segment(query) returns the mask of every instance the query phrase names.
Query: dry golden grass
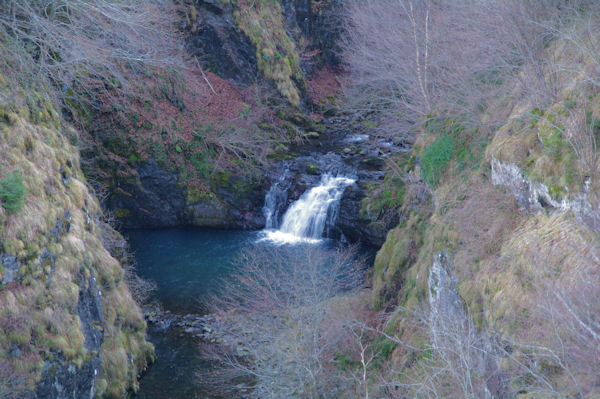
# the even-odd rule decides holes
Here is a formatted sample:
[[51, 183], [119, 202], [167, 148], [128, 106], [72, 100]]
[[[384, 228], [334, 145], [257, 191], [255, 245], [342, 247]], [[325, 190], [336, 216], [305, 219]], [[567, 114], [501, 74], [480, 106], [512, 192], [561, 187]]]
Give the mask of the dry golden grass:
[[[41, 375], [43, 360], [53, 351], [57, 351], [79, 368], [89, 359], [80, 322], [76, 312], [81, 280], [89, 278], [92, 270], [97, 277], [103, 300], [105, 340], [101, 350], [103, 359], [107, 359], [97, 383], [97, 392], [104, 392], [109, 397], [119, 397], [127, 387], [136, 387], [138, 373], [145, 368], [154, 348], [145, 341], [145, 321], [122, 279], [123, 269], [103, 246], [96, 220], [101, 214], [100, 206], [90, 190], [79, 166], [78, 149], [67, 140], [65, 132], [73, 132], [68, 129], [61, 130], [58, 116], [50, 107], [42, 112], [42, 122], [37, 124], [30, 122], [27, 116], [34, 112], [25, 108], [18, 109], [17, 113], [12, 113], [11, 121], [0, 125], [0, 172], [22, 171], [27, 192], [23, 209], [17, 213], [11, 214], [4, 212], [0, 215], [0, 241], [4, 245], [1, 252], [18, 256], [21, 266], [18, 280], [0, 288], [0, 357], [4, 357], [16, 344], [20, 349], [21, 356], [9, 358], [8, 365], [12, 371], [26, 378], [30, 390]], [[53, 273], [50, 260], [42, 262], [40, 256], [47, 249], [57, 258]], [[64, 229], [55, 236], [50, 233], [57, 223]], [[120, 371], [115, 374], [110, 371], [109, 363]], [[129, 354], [134, 360], [134, 370], [128, 358]], [[67, 223], [71, 226], [67, 233], [64, 228]], [[68, 212], [70, 219], [64, 218]]]

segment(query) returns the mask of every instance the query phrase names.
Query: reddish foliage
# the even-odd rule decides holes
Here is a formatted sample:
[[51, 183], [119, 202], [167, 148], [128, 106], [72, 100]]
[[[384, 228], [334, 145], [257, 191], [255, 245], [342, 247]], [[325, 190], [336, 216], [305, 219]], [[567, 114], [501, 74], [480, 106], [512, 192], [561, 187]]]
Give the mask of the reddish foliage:
[[[205, 72], [206, 80], [198, 67], [189, 66], [178, 80], [171, 76], [135, 74], [130, 74], [129, 79], [135, 81], [135, 91], [132, 96], [121, 96], [116, 100], [121, 106], [121, 110], [118, 114], [120, 124], [124, 126], [135, 139], [148, 134], [145, 130], [160, 131], [164, 129], [181, 139], [190, 140], [199, 122], [220, 124], [236, 120], [243, 109], [246, 102], [251, 103], [252, 93], [250, 89], [242, 90], [231, 83], [210, 72]], [[108, 110], [114, 107], [115, 98], [100, 99]], [[210, 89], [211, 84], [215, 93]], [[135, 114], [137, 118], [130, 118]], [[150, 129], [143, 129], [151, 125]]]
[[[116, 166], [114, 173], [121, 176], [136, 175], [134, 167], [136, 160], [143, 160], [157, 155], [157, 151], [165, 157], [170, 165], [189, 170], [195, 169], [189, 163], [190, 155], [206, 153], [222, 166], [233, 166], [231, 160], [233, 155], [221, 146], [224, 141], [220, 135], [233, 133], [252, 138], [258, 124], [264, 122], [277, 126], [278, 122], [273, 111], [256, 100], [255, 87], [240, 88], [212, 73], [203, 71], [195, 64], [187, 66], [180, 75], [158, 71], [147, 73], [127, 73], [133, 93], [111, 93], [99, 99], [105, 111], [92, 123], [101, 141], [117, 132], [122, 132], [118, 148], [107, 148], [118, 153], [107, 154], [105, 160]], [[189, 184], [201, 186], [191, 172]], [[194, 142], [193, 150], [185, 144]], [[130, 159], [132, 153], [137, 159]]]
[[315, 72], [312, 79], [307, 81], [307, 95], [312, 104], [319, 105], [323, 99], [327, 101], [330, 96], [338, 97], [341, 93], [341, 88], [344, 81], [344, 77], [341, 71], [328, 67], [327, 68]]
[[[207, 119], [216, 122], [227, 121], [235, 119], [243, 109], [246, 101], [251, 102], [253, 93], [247, 88], [244, 92], [238, 88], [232, 83], [219, 77], [219, 76], [211, 72], [205, 72], [208, 81], [212, 86], [217, 94], [215, 95], [206, 81], [201, 77], [196, 76], [196, 79], [204, 90], [201, 97], [202, 102], [207, 113], [206, 115]], [[200, 71], [196, 71], [193, 75], [198, 75]]]

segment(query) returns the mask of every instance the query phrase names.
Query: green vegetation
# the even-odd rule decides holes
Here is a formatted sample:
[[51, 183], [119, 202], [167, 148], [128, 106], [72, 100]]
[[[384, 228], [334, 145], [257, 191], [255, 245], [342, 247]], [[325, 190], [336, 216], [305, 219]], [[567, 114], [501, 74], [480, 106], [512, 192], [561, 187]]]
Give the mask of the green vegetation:
[[448, 134], [444, 134], [425, 149], [421, 158], [421, 168], [424, 182], [425, 181], [433, 186], [437, 186], [447, 167], [449, 162], [452, 160], [456, 147], [456, 139], [452, 136]]
[[405, 184], [403, 177], [406, 173], [414, 168], [415, 164], [415, 157], [406, 153], [394, 160], [393, 167], [388, 170], [382, 183], [376, 183], [370, 184], [367, 188], [367, 197], [362, 200], [360, 214], [361, 216], [373, 218], [377, 215], [387, 212], [389, 210], [399, 208], [403, 203], [405, 191]]
[[431, 213], [431, 201], [427, 202], [411, 209], [410, 204], [411, 198], [406, 197], [405, 212], [409, 212], [397, 227], [388, 233], [386, 241], [377, 254], [373, 268], [373, 279], [372, 304], [376, 310], [382, 309], [390, 302], [405, 306], [413, 306], [419, 303], [413, 299], [418, 299], [420, 295], [415, 288], [414, 280], [407, 276], [407, 272], [416, 261], [423, 244]]
[[14, 213], [18, 212], [24, 207], [24, 198], [26, 194], [26, 189], [23, 182], [23, 177], [21, 171], [13, 171], [13, 173], [2, 179], [0, 179], [0, 203], [7, 212]]
[[115, 210], [114, 213], [115, 218], [120, 219], [126, 218], [130, 217], [130, 213], [129, 209], [123, 208], [119, 208]]
[[[564, 126], [565, 123], [573, 124], [568, 119], [566, 111], [560, 104], [556, 103], [547, 110], [534, 109], [520, 118], [511, 118], [508, 123], [499, 129], [487, 150], [488, 157], [493, 157], [501, 161], [516, 164], [528, 179], [543, 183], [549, 190], [550, 195], [554, 198], [559, 199], [568, 194], [580, 192], [583, 187], [584, 175], [594, 174], [590, 169], [594, 166], [588, 165], [581, 158], [583, 154], [593, 154], [592, 143], [582, 144], [577, 137], [570, 137]], [[577, 127], [577, 134], [585, 133], [588, 121], [583, 126]], [[578, 148], [579, 154], [575, 153]]]
[[245, 0], [237, 0], [234, 15], [237, 25], [250, 39], [256, 48], [256, 55], [259, 69], [263, 72], [266, 77], [274, 81], [279, 91], [291, 104], [298, 106], [300, 101], [299, 89], [304, 90], [305, 86], [304, 75], [300, 65], [300, 58], [294, 42], [287, 34], [283, 26], [283, 18], [280, 3], [276, 0], [258, 0], [251, 3]]

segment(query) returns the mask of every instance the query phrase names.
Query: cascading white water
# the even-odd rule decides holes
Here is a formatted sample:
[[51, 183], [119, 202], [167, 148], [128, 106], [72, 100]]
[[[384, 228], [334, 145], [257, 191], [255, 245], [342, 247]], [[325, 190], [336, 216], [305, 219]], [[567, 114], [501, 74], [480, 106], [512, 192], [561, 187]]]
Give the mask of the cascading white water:
[[[343, 177], [335, 177], [328, 175], [323, 175], [318, 185], [305, 192], [298, 200], [292, 203], [284, 215], [279, 229], [268, 228], [264, 232], [264, 239], [277, 243], [319, 242], [326, 228], [334, 223], [336, 218], [340, 200], [346, 187], [354, 183], [354, 179]], [[270, 218], [273, 213], [272, 209], [266, 209], [269, 204], [265, 204], [265, 216]], [[270, 198], [266, 198], [267, 203]]]

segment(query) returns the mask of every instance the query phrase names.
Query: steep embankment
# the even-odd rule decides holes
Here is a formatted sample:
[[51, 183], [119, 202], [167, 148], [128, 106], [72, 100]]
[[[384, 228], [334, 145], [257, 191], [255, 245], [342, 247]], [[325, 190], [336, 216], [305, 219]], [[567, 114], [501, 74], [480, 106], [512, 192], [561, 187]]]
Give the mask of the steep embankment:
[[0, 397], [70, 398], [97, 397], [121, 397], [127, 389], [135, 389], [139, 373], [145, 369], [153, 354], [153, 346], [145, 340], [146, 323], [125, 282], [125, 274], [122, 264], [125, 254], [124, 239], [102, 220], [102, 211], [81, 170], [77, 145], [78, 133], [63, 122], [48, 100], [38, 93], [10, 93], [4, 89], [0, 96], [0, 199]]
[[[468, 131], [458, 122], [445, 119], [428, 123], [419, 137], [415, 151], [419, 159], [406, 177], [400, 225], [390, 232], [375, 261], [372, 303], [377, 309], [402, 307], [393, 314], [393, 329], [403, 340], [425, 351], [413, 351], [400, 344], [391, 359], [403, 372], [402, 383], [419, 384], [440, 394], [482, 397], [550, 397], [567, 396], [596, 397], [600, 389], [598, 382], [597, 318], [600, 271], [599, 251], [600, 213], [598, 198], [598, 88], [568, 80], [555, 100], [543, 110], [513, 97], [504, 125], [488, 134], [478, 131]], [[571, 50], [559, 42], [549, 47], [556, 57], [575, 57]], [[590, 70], [589, 59], [581, 57], [581, 71]]]

